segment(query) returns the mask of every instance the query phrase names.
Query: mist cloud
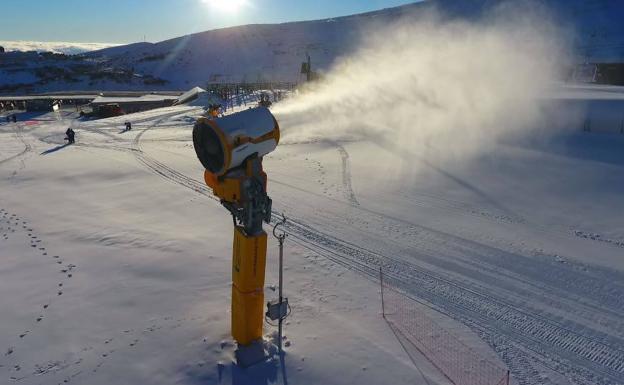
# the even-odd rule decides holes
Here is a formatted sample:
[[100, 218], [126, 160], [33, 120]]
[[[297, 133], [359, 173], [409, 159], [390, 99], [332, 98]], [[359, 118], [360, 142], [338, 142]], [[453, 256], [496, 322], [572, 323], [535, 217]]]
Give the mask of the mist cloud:
[[369, 28], [357, 53], [343, 59], [316, 84], [291, 99], [276, 106], [275, 111], [283, 131], [283, 140], [287, 143], [316, 140], [369, 140], [391, 150], [406, 150], [419, 155], [434, 154], [461, 160], [480, 153], [503, 135], [529, 130], [539, 125], [541, 120], [540, 97], [558, 78], [561, 64], [566, 62], [566, 36], [543, 9], [528, 13], [526, 7], [518, 14], [518, 8], [507, 6], [497, 9], [479, 22], [450, 21], [433, 12], [418, 18], [405, 19], [393, 25]]

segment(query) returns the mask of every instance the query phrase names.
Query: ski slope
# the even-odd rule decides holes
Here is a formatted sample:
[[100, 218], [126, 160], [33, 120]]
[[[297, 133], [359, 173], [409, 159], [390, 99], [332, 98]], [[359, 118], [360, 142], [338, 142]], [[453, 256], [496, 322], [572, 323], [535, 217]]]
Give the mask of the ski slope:
[[[319, 20], [272, 24], [246, 25], [207, 31], [179, 37], [156, 43], [139, 43], [109, 48], [89, 53], [89, 56], [107, 58], [113, 66], [133, 69], [139, 72], [168, 80], [165, 88], [187, 89], [196, 84], [243, 82], [296, 82], [301, 80], [300, 68], [307, 55], [311, 56], [314, 70], [326, 73], [361, 46], [373, 40], [382, 27], [406, 20], [417, 25], [434, 13], [448, 20], [474, 21], [495, 19], [502, 4], [510, 8], [514, 3], [500, 0], [428, 0], [362, 14]], [[624, 16], [624, 8], [619, 0], [537, 0], [515, 3], [520, 8], [514, 14], [545, 13], [539, 17], [545, 24], [550, 16], [561, 30], [551, 32], [561, 34], [561, 39], [571, 46], [571, 63], [618, 63], [623, 61], [624, 31], [621, 21]]]
[[[586, 63], [620, 63], [624, 61], [624, 28], [621, 21], [624, 17], [624, 7], [620, 0], [529, 0], [521, 2], [511, 2], [500, 0], [427, 0], [398, 7], [383, 9], [367, 13], [319, 20], [237, 26], [186, 35], [155, 43], [141, 42], [90, 51], [69, 61], [64, 57], [49, 57], [44, 59], [27, 55], [13, 63], [0, 64], [0, 88], [5, 87], [4, 93], [17, 94], [75, 90], [187, 90], [196, 85], [204, 87], [210, 83], [298, 82], [302, 80], [301, 63], [311, 56], [313, 70], [325, 74], [341, 63], [354, 52], [378, 38], [379, 32], [389, 25], [403, 22], [414, 25], [423, 24], [435, 14], [445, 20], [492, 23], [499, 15], [502, 4], [519, 6], [510, 13], [536, 16], [540, 28], [552, 22], [556, 27], [550, 33], [559, 37], [570, 50], [569, 57], [562, 58], [560, 65], [569, 66]], [[83, 48], [70, 43], [0, 42], [9, 50], [48, 50], [54, 52], [75, 53], [83, 49], [96, 49], [107, 45], [85, 43]], [[53, 69], [58, 76], [44, 76]]]
[[[377, 274], [382, 266], [390, 282], [446, 316], [439, 321], [474, 348], [509, 367], [517, 384], [621, 384], [624, 377], [624, 226], [624, 182], [624, 135], [551, 129], [548, 135], [508, 138], [469, 162], [421, 158], [418, 154], [398, 153], [380, 141], [297, 140], [285, 126], [282, 144], [264, 160], [276, 220], [288, 216], [286, 291], [294, 310], [286, 326], [287, 351], [283, 364], [277, 357], [247, 372], [232, 365], [234, 347], [228, 334], [231, 237], [231, 219], [202, 181], [202, 169], [192, 149], [191, 129], [202, 108], [179, 106], [111, 119], [81, 122], [71, 111], [37, 116], [21, 114], [18, 124], [0, 124], [0, 258], [0, 280], [2, 319], [0, 326], [0, 383], [156, 384], [253, 383], [409, 384], [425, 382], [380, 316]], [[266, 296], [273, 299], [276, 280], [276, 242], [270, 241]], [[430, 383], [446, 384], [444, 377], [423, 359], [417, 362]], [[70, 125], [77, 131], [77, 145], [63, 147], [63, 133]], [[131, 119], [134, 130], [123, 132], [123, 121]], [[276, 330], [266, 326], [268, 341]]]

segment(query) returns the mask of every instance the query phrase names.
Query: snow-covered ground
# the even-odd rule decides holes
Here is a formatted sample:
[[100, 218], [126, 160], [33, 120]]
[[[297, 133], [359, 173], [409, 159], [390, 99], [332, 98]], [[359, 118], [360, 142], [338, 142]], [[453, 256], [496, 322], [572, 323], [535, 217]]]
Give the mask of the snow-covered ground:
[[[193, 118], [203, 111], [199, 108], [177, 107], [115, 119], [78, 123], [71, 114], [33, 116], [20, 113], [21, 124], [1, 124], [0, 253], [0, 310], [0, 383], [159, 384], [232, 383], [236, 384], [293, 383], [410, 383], [414, 377], [413, 367], [380, 316], [378, 286], [328, 262], [316, 262], [316, 255], [287, 242], [286, 292], [292, 301], [293, 313], [286, 326], [287, 352], [283, 365], [277, 359], [243, 372], [232, 365], [234, 347], [229, 336], [229, 312], [232, 227], [227, 212], [209, 196], [201, 181], [202, 171], [189, 141]], [[271, 288], [277, 283], [276, 244], [271, 240], [266, 298], [277, 296]], [[77, 127], [77, 146], [63, 147], [63, 132], [70, 125]], [[124, 119], [133, 119], [133, 131], [122, 133]], [[268, 340], [276, 330], [266, 327]]]
[[[474, 349], [507, 365], [518, 384], [620, 384], [624, 382], [624, 151], [624, 135], [566, 130], [506, 138], [470, 161], [400, 152], [381, 140], [300, 140], [285, 126], [282, 144], [264, 160], [275, 211], [290, 218], [286, 248], [286, 293], [294, 310], [285, 328], [288, 344], [283, 362], [276, 357], [252, 369], [242, 370], [232, 364], [234, 347], [229, 334], [231, 219], [202, 182], [202, 169], [192, 149], [191, 129], [200, 107], [180, 106], [98, 121], [80, 121], [69, 111], [35, 116], [21, 113], [17, 124], [0, 123], [0, 383], [155, 384], [264, 384], [273, 383], [322, 384], [426, 384], [380, 315], [378, 268], [383, 267], [391, 282], [440, 312], [431, 315]], [[277, 242], [270, 240], [266, 298], [275, 298]], [[430, 383], [447, 383], [422, 357], [416, 361]], [[77, 132], [77, 145], [63, 146], [63, 132], [71, 125]], [[276, 329], [266, 325], [266, 341], [272, 340]], [[131, 119], [134, 130], [123, 132], [123, 121]]]

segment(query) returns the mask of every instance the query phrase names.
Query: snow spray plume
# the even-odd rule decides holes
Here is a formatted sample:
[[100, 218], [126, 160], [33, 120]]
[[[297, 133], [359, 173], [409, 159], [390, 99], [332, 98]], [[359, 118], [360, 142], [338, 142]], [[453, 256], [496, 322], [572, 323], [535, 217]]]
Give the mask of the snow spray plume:
[[445, 21], [433, 12], [417, 19], [403, 20], [389, 27], [371, 29], [361, 48], [351, 57], [343, 59], [319, 82], [297, 96], [276, 106], [274, 111], [283, 129], [285, 143], [325, 140], [369, 140], [393, 152], [406, 150], [421, 157], [455, 161], [479, 154], [491, 143], [505, 134], [534, 127], [540, 120], [539, 95], [557, 79], [558, 67], [565, 59], [560, 30], [541, 11], [530, 15], [523, 9], [525, 17], [519, 18], [516, 10], [501, 7], [480, 22]]

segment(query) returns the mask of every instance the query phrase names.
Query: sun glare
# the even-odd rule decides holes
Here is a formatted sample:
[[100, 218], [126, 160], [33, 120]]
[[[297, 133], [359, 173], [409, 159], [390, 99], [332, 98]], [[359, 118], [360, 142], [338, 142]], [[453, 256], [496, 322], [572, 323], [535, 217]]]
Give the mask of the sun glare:
[[248, 0], [202, 0], [202, 2], [206, 4], [211, 8], [218, 11], [229, 13], [235, 13], [239, 12], [242, 8], [248, 4]]

